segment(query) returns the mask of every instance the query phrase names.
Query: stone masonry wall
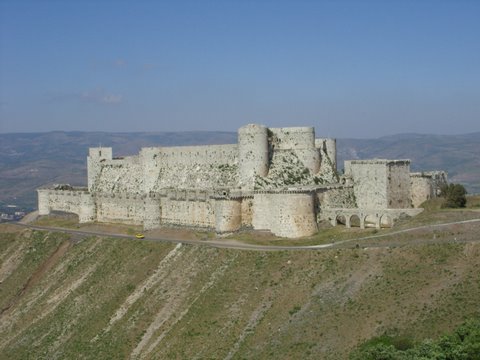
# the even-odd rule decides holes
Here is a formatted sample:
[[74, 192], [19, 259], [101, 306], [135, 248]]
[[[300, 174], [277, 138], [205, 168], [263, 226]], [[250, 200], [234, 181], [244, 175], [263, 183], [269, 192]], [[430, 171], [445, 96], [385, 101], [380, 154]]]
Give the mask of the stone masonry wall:
[[95, 193], [116, 194], [132, 195], [135, 194], [139, 195], [144, 194], [144, 173], [139, 156], [132, 156], [121, 159], [106, 160], [102, 163], [100, 172], [92, 191]]
[[336, 208], [353, 208], [357, 207], [355, 195], [353, 186], [331, 186], [317, 191], [317, 195], [318, 201], [321, 209]]
[[162, 215], [161, 222], [163, 224], [202, 227], [211, 228], [215, 228], [215, 204], [213, 199], [208, 199], [205, 201], [190, 201], [186, 199], [183, 200], [179, 199], [171, 199], [167, 197], [161, 199], [161, 211]]
[[272, 198], [271, 194], [265, 193], [255, 193], [253, 200], [253, 208], [252, 225], [254, 229], [259, 230], [269, 230], [273, 227], [272, 223], [274, 215], [272, 211], [273, 207]]
[[376, 159], [374, 160], [357, 160], [345, 161], [345, 176], [353, 180], [354, 191], [356, 202], [358, 207], [367, 209], [376, 208], [380, 209], [395, 208], [411, 208], [410, 195], [410, 185], [409, 160], [392, 160]]
[[387, 184], [388, 204], [388, 208], [412, 208], [410, 190], [410, 161], [394, 160], [396, 161], [390, 161], [387, 165]]
[[[158, 191], [163, 188], [204, 189], [210, 189], [220, 187], [236, 187], [238, 182], [238, 150], [237, 145], [214, 145], [210, 146], [178, 147], [166, 148], [162, 148], [157, 157], [158, 167], [157, 176], [154, 181], [154, 185], [149, 190]], [[151, 182], [152, 178], [146, 181]]]
[[137, 195], [115, 194], [117, 195], [109, 194], [99, 194], [96, 196], [97, 212], [97, 221], [102, 222], [119, 222], [129, 224], [142, 224], [144, 216], [144, 201], [142, 197]]
[[142, 191], [146, 194], [153, 190], [160, 173], [161, 167], [160, 159], [161, 149], [160, 147], [150, 147], [146, 148], [142, 148], [139, 155], [140, 161], [140, 165], [142, 170], [143, 182], [143, 187]]
[[253, 196], [252, 198], [248, 197], [246, 197], [242, 199], [241, 206], [241, 226], [244, 227], [252, 227], [253, 211]]
[[265, 176], [268, 174], [269, 160], [269, 155], [268, 132], [265, 126], [253, 124], [250, 124], [243, 127], [238, 130], [238, 184], [242, 189], [253, 190], [257, 176]]
[[[334, 169], [335, 173], [337, 170], [337, 158], [336, 143], [336, 139], [330, 138], [316, 138], [315, 141], [315, 147], [319, 150], [321, 155], [322, 161], [322, 167], [328, 166]], [[323, 154], [327, 154], [328, 160], [323, 156]]]
[[105, 161], [112, 160], [112, 148], [99, 147], [97, 148], [89, 148], [89, 154], [87, 158], [88, 189], [89, 191], [93, 191], [94, 186], [98, 179], [102, 166]]
[[446, 174], [442, 172], [410, 177], [408, 160], [354, 160], [345, 162], [345, 177], [340, 180], [336, 170], [336, 143], [334, 139], [315, 139], [314, 127], [268, 128], [262, 125], [250, 124], [238, 129], [238, 144], [201, 146], [143, 148], [138, 155], [121, 158], [112, 158], [112, 148], [91, 148], [87, 159], [88, 175], [88, 191], [70, 190], [66, 187], [38, 190], [39, 214], [47, 214], [52, 210], [60, 210], [79, 214], [80, 221], [118, 222], [144, 225], [145, 229], [168, 225], [214, 228], [220, 233], [235, 231], [243, 227], [272, 231], [276, 235], [288, 237], [309, 236], [317, 231], [316, 217], [329, 209], [346, 211], [355, 208], [374, 214], [377, 209], [404, 209], [419, 204], [422, 199], [434, 196], [442, 183], [446, 182]]
[[144, 212], [143, 225], [145, 230], [148, 230], [160, 227], [161, 225], [161, 219], [162, 215], [161, 202], [160, 198], [155, 198], [149, 196], [145, 198], [144, 204]]
[[434, 197], [433, 190], [431, 184], [431, 178], [424, 176], [413, 175], [412, 173], [411, 178], [411, 198], [412, 204], [415, 208], [419, 207], [425, 201], [430, 199]]
[[61, 211], [73, 213], [79, 215], [79, 222], [87, 222], [92, 221], [96, 218], [95, 209], [95, 203], [91, 194], [86, 191], [70, 190], [62, 190], [41, 189], [37, 190], [39, 199], [39, 215], [48, 215], [52, 211]]
[[440, 195], [440, 190], [443, 185], [447, 184], [447, 174], [442, 171], [433, 171], [431, 172], [423, 172], [411, 173], [410, 176], [411, 199], [413, 207], [418, 207], [425, 201], [436, 197]]
[[307, 193], [281, 192], [283, 193], [256, 193], [254, 196], [253, 207], [254, 207], [252, 224], [254, 229], [259, 230], [268, 230], [277, 236], [288, 237], [300, 237], [312, 235], [317, 232], [316, 217], [314, 206], [315, 200], [313, 194]]
[[309, 171], [312, 175], [317, 174], [320, 168], [320, 155], [318, 150], [315, 145], [315, 133], [313, 127], [290, 127], [285, 128], [270, 128], [271, 138], [271, 145], [275, 152], [284, 150], [293, 151], [298, 158]]
[[385, 160], [370, 160], [368, 161], [356, 160], [345, 161], [345, 175], [353, 179], [354, 190], [357, 206], [361, 208], [388, 208], [387, 187], [387, 170]]
[[308, 193], [284, 193], [280, 194], [271, 194], [272, 200], [272, 228], [270, 229], [275, 235], [285, 237], [301, 237], [313, 235], [318, 231], [314, 206], [314, 198], [312, 194]]
[[215, 202], [215, 229], [217, 233], [227, 233], [236, 231], [240, 229], [241, 225], [241, 199], [216, 199]]

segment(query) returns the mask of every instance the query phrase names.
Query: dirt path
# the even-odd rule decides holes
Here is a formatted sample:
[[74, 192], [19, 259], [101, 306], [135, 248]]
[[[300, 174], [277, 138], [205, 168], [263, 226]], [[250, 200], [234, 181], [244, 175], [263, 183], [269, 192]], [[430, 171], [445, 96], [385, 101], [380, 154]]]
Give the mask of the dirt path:
[[[263, 245], [246, 244], [231, 238], [228, 242], [222, 239], [217, 239], [205, 241], [196, 240], [159, 238], [150, 236], [146, 236], [143, 241], [149, 241], [164, 242], [200, 245], [221, 248], [227, 248], [241, 250], [273, 251], [294, 250], [316, 250], [336, 248], [351, 248], [357, 246], [356, 242], [368, 240], [384, 238], [421, 230], [433, 230], [439, 228], [457, 225], [462, 225], [480, 223], [480, 218], [444, 223], [420, 226], [387, 233], [355, 238], [324, 244], [315, 245], [293, 246]], [[30, 225], [17, 223], [16, 225], [25, 227], [36, 230], [51, 231], [56, 231], [83, 236], [102, 236], [131, 239], [136, 240], [133, 236], [122, 234], [118, 234], [96, 231], [86, 231], [63, 228]], [[451, 239], [436, 239], [428, 240], [422, 239], [409, 241], [409, 244], [436, 243], [455, 242], [465, 241], [465, 240], [453, 238]], [[390, 243], [386, 244], [368, 244], [368, 247], [380, 247], [400, 245], [400, 243]], [[480, 241], [480, 238], [473, 238], [466, 241]]]

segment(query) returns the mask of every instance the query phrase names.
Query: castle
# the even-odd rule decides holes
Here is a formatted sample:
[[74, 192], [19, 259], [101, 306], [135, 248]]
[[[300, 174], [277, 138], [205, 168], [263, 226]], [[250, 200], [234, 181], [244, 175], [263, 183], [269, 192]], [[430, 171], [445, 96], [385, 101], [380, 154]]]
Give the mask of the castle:
[[294, 238], [312, 235], [318, 232], [318, 222], [329, 221], [333, 226], [343, 222], [346, 226], [377, 227], [392, 226], [394, 221], [403, 215], [413, 216], [422, 211], [418, 206], [424, 201], [437, 195], [439, 187], [447, 181], [445, 172], [410, 173], [410, 160], [353, 160], [345, 162], [343, 175], [337, 172], [336, 140], [327, 138], [315, 139], [314, 127], [268, 128], [261, 125], [251, 124], [238, 129], [238, 144], [173, 147], [143, 147], [138, 155], [121, 158], [112, 158], [112, 149], [106, 147], [90, 148], [87, 160], [88, 188], [83, 188], [61, 185], [37, 190], [39, 214], [46, 215], [53, 211], [63, 211], [78, 214], [80, 222], [112, 222], [143, 225], [146, 230], [164, 226], [186, 226], [213, 229], [219, 234], [231, 233], [246, 228], [270, 231], [277, 236]]

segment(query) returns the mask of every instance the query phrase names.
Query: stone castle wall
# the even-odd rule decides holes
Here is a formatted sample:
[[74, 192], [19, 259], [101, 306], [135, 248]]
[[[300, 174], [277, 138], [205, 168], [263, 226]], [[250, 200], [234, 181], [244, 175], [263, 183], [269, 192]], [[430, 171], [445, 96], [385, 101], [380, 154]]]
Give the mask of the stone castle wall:
[[374, 160], [357, 160], [345, 161], [345, 176], [353, 180], [353, 186], [357, 207], [368, 209], [375, 208], [383, 209], [394, 208], [411, 208], [409, 160], [392, 160], [376, 159]]
[[275, 151], [281, 151], [283, 150], [292, 151], [309, 171], [312, 174], [317, 174], [320, 169], [320, 155], [319, 151], [315, 145], [315, 133], [313, 127], [298, 127], [292, 128], [286, 127], [288, 128], [270, 128], [272, 145]]
[[48, 215], [52, 211], [60, 211], [73, 213], [78, 215], [80, 223], [94, 221], [96, 218], [96, 211], [94, 198], [88, 191], [75, 189], [69, 190], [62, 190], [40, 189], [37, 190], [39, 202], [39, 215]]
[[259, 230], [268, 230], [278, 236], [287, 237], [301, 237], [313, 235], [317, 232], [317, 225], [314, 204], [315, 206], [315, 198], [313, 193], [306, 192], [306, 193], [290, 191], [270, 193], [267, 192], [254, 194], [254, 210], [252, 222], [253, 228]]
[[185, 199], [172, 199], [164, 198], [161, 202], [162, 215], [161, 220], [162, 224], [211, 228], [215, 228], [215, 207], [213, 201], [209, 200], [204, 202], [198, 201], [189, 201]]
[[276, 194], [272, 196], [273, 207], [274, 213], [271, 215], [274, 221], [271, 228], [273, 233], [278, 236], [285, 237], [302, 237], [314, 235], [318, 230], [314, 206], [315, 202], [313, 193], [288, 193]]
[[419, 172], [410, 174], [412, 203], [414, 207], [418, 207], [425, 201], [436, 197], [440, 195], [440, 190], [443, 185], [447, 184], [447, 174], [442, 171], [435, 171], [431, 172]]
[[100, 173], [103, 163], [108, 160], [112, 160], [112, 148], [99, 147], [97, 148], [90, 148], [87, 160], [88, 191], [93, 191], [93, 188], [96, 183], [98, 177]]
[[387, 178], [385, 162], [383, 161], [360, 161], [354, 160], [345, 162], [345, 175], [353, 179], [354, 190], [357, 206], [361, 208], [388, 208], [387, 189]]
[[388, 162], [387, 169], [387, 195], [388, 193], [387, 202], [387, 208], [409, 208], [413, 205], [411, 204], [410, 164], [410, 160], [396, 160]]
[[258, 176], [264, 176], [268, 175], [270, 154], [269, 153], [268, 132], [266, 127], [260, 125], [250, 124], [239, 129], [238, 134], [238, 165], [239, 187], [243, 189], [253, 190], [255, 183], [255, 178]]
[[142, 224], [144, 216], [144, 201], [142, 196], [136, 195], [118, 194], [114, 195], [106, 194], [98, 194], [95, 196], [96, 208], [96, 219], [100, 222], [111, 222], [113, 223], [118, 222], [128, 224]]
[[438, 175], [431, 175], [427, 180], [420, 176], [409, 176], [409, 161], [397, 160], [354, 160], [345, 162], [345, 176], [340, 180], [336, 170], [336, 143], [334, 139], [315, 139], [314, 127], [270, 128], [260, 125], [251, 124], [238, 129], [238, 144], [174, 147], [154, 147], [142, 148], [138, 155], [119, 158], [113, 158], [111, 147], [90, 148], [87, 161], [88, 173], [88, 189], [38, 189], [39, 213], [43, 215], [55, 210], [77, 213], [81, 221], [119, 222], [130, 224], [142, 224], [146, 230], [161, 226], [189, 226], [215, 229], [219, 233], [228, 233], [247, 227], [270, 231], [279, 236], [290, 237], [310, 236], [317, 231], [317, 220], [331, 218], [331, 209], [373, 209], [410, 208], [412, 198], [415, 206], [423, 198], [431, 196], [433, 189], [445, 179]]

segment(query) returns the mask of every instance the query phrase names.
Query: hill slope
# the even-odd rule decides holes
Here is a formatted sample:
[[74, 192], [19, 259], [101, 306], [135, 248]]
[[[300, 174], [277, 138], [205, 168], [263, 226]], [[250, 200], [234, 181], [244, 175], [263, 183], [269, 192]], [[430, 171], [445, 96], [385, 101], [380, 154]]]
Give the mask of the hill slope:
[[179, 245], [95, 237], [72, 242], [66, 235], [18, 229], [2, 224], [0, 243], [0, 355], [2, 359], [53, 358], [114, 359], [170, 358], [187, 359], [203, 358], [338, 359], [346, 358], [350, 350], [365, 339], [385, 333], [407, 334], [416, 338], [433, 337], [453, 329], [467, 318], [480, 315], [478, 300], [480, 296], [480, 242], [315, 251], [286, 251], [270, 252], [218, 249], [195, 245]]
[[[49, 133], [0, 134], [0, 199], [0, 205], [10, 203], [32, 209], [36, 207], [36, 196], [35, 189], [42, 185], [56, 183], [69, 183], [73, 185], [86, 185], [86, 159], [88, 148], [101, 145], [114, 147], [114, 156], [134, 154], [143, 146], [163, 146], [236, 143], [236, 133], [230, 132], [139, 133], [57, 132]], [[367, 140], [339, 139], [337, 143], [339, 169], [343, 168], [343, 160], [365, 158], [408, 158], [412, 160], [412, 170], [447, 170], [452, 181], [464, 184], [470, 193], [480, 193], [480, 133], [446, 136], [406, 134]]]

